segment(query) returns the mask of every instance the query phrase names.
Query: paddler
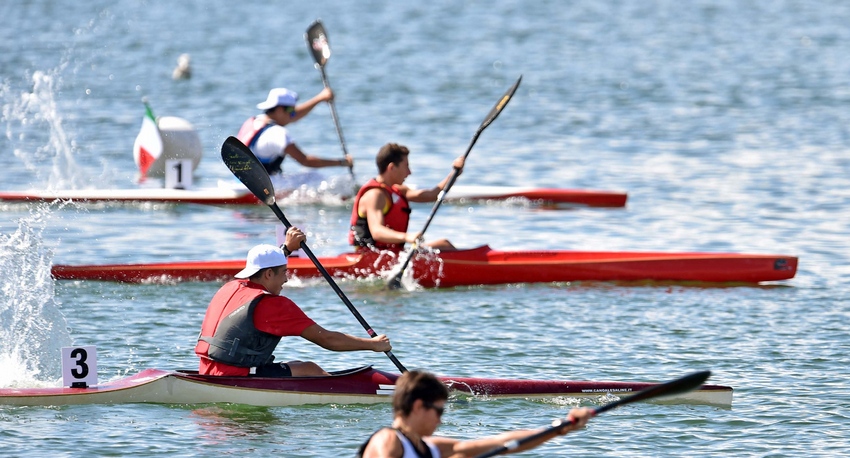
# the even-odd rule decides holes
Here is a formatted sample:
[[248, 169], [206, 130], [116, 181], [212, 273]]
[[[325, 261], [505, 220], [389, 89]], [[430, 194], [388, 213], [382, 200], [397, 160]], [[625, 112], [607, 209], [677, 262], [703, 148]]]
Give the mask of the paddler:
[[332, 100], [334, 95], [331, 89], [326, 87], [311, 99], [298, 105], [298, 96], [296, 92], [283, 88], [271, 89], [266, 100], [256, 105], [257, 109], [261, 110], [265, 113], [246, 119], [236, 137], [250, 148], [270, 174], [281, 173], [281, 164], [286, 156], [290, 156], [303, 166], [314, 168], [340, 166], [353, 167], [353, 159], [349, 154], [341, 159], [326, 159], [303, 153], [295, 143], [285, 126], [302, 118], [320, 103]]
[[379, 335], [372, 338], [362, 338], [324, 329], [307, 316], [294, 302], [280, 294], [287, 279], [287, 254], [299, 247], [306, 237], [299, 229], [291, 226], [286, 233], [285, 243], [282, 248], [271, 245], [258, 245], [249, 251], [244, 269], [235, 275], [236, 279], [227, 283], [219, 289], [208, 306], [195, 350], [200, 359], [199, 372], [204, 375], [235, 376], [251, 375], [272, 377], [329, 375], [318, 364], [308, 361], [274, 362], [273, 352], [283, 336], [299, 336], [330, 351], [347, 351], [368, 350], [376, 352], [389, 352], [392, 347], [386, 335]]
[[[355, 197], [350, 224], [349, 243], [357, 248], [370, 247], [381, 250], [401, 251], [406, 243], [413, 243], [423, 235], [416, 232], [408, 232], [408, 226], [411, 210], [409, 202], [434, 202], [450, 180], [451, 173], [437, 185], [429, 189], [412, 189], [403, 185], [406, 178], [411, 175], [408, 159], [409, 151], [407, 147], [392, 142], [381, 147], [376, 157], [376, 162], [379, 174], [364, 184]], [[457, 250], [448, 239], [440, 239], [423, 245], [444, 251]], [[461, 174], [464, 164], [464, 157], [457, 157], [452, 166]]]
[[[540, 431], [537, 430], [518, 430], [503, 433], [499, 435], [464, 441], [457, 439], [437, 436], [433, 435], [441, 422], [449, 394], [445, 385], [433, 375], [427, 372], [414, 370], [405, 373], [397, 379], [392, 402], [394, 419], [391, 427], [378, 430], [358, 450], [357, 457], [367, 458], [466, 457], [476, 456], [492, 450], [510, 441], [519, 441]], [[587, 408], [575, 408], [570, 410], [567, 418], [573, 423], [558, 432], [521, 446], [516, 449], [505, 453], [514, 453], [534, 448], [553, 438], [583, 427], [592, 416], [592, 411]]]

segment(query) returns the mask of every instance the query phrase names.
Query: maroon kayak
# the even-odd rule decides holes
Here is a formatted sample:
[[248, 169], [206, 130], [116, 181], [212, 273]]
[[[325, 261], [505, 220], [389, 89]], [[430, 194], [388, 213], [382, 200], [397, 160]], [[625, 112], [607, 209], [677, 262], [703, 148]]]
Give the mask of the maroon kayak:
[[[501, 251], [482, 246], [477, 248], [439, 253], [420, 253], [415, 255], [408, 270], [419, 285], [427, 288], [521, 283], [588, 281], [641, 281], [731, 283], [755, 283], [785, 280], [795, 277], [798, 257], [775, 254], [749, 254], [694, 252], [677, 253], [649, 252], [545, 251]], [[224, 260], [220, 261], [195, 261], [137, 264], [89, 265], [54, 265], [51, 271], [55, 279], [94, 280], [130, 282], [226, 281], [244, 267], [244, 260]], [[386, 278], [398, 262], [394, 253], [365, 251], [319, 258], [320, 263], [333, 276], [339, 278]], [[290, 275], [300, 278], [320, 277], [321, 273], [308, 258], [289, 258]]]

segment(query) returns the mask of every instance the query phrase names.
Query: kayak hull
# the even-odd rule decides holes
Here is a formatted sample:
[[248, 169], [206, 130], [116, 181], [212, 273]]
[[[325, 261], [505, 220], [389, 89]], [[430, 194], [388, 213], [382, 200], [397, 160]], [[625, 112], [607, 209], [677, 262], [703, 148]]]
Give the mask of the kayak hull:
[[[227, 205], [254, 205], [263, 203], [245, 188], [218, 187], [187, 190], [155, 188], [117, 189], [63, 190], [49, 191], [40, 190], [18, 191], [0, 191], [0, 202], [38, 202], [60, 200], [67, 200], [88, 203], [153, 203]], [[493, 200], [502, 201], [513, 199], [524, 199], [530, 202], [546, 204], [562, 204], [595, 207], [625, 207], [627, 198], [626, 193], [613, 191], [546, 188], [484, 186], [454, 186], [445, 197], [445, 202], [463, 203]], [[277, 190], [277, 198], [286, 198], [293, 190]], [[345, 200], [352, 196], [339, 196]]]
[[[571, 251], [498, 251], [485, 245], [477, 248], [441, 253], [420, 253], [413, 256], [409, 269], [415, 282], [425, 288], [520, 283], [536, 283], [586, 281], [626, 281], [733, 283], [755, 283], [786, 280], [796, 275], [798, 258], [785, 255], [718, 253], [617, 252]], [[53, 278], [64, 280], [93, 280], [127, 282], [225, 281], [244, 267], [244, 260], [223, 260], [132, 264], [94, 265], [55, 265], [52, 269]], [[335, 278], [387, 278], [398, 263], [397, 254], [365, 251], [318, 258], [323, 267]], [[291, 276], [304, 279], [320, 277], [321, 273], [308, 258], [290, 258], [288, 266]]]
[[[391, 402], [395, 382], [399, 375], [374, 369], [369, 365], [359, 368], [336, 372], [326, 377], [290, 377], [286, 378], [202, 376], [193, 371], [173, 371], [149, 369], [129, 377], [86, 388], [53, 387], [49, 388], [0, 388], [0, 405], [49, 406], [95, 404], [149, 403], [162, 404], [199, 404], [218, 403], [241, 404], [256, 406], [286, 406], [316, 404], [370, 404]], [[617, 382], [522, 380], [460, 377], [439, 377], [454, 394], [491, 398], [540, 398], [563, 397], [595, 399], [608, 395], [622, 396], [648, 388], [655, 384], [642, 382]], [[696, 390], [659, 399], [660, 403], [699, 404], [731, 407], [733, 391], [729, 386], [705, 385]]]

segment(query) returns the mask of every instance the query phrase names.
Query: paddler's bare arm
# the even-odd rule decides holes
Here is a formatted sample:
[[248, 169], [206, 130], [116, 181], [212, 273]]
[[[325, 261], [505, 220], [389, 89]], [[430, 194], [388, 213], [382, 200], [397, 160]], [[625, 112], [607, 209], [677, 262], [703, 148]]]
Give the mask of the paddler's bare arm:
[[304, 153], [298, 148], [296, 144], [292, 143], [287, 146], [284, 150], [284, 152], [295, 160], [300, 164], [306, 167], [316, 168], [342, 166], [353, 167], [353, 159], [350, 155], [346, 155], [343, 159], [326, 159]]
[[306, 339], [328, 350], [335, 351], [348, 351], [369, 350], [377, 352], [386, 352], [392, 349], [389, 339], [386, 335], [379, 335], [373, 338], [362, 338], [353, 336], [339, 332], [327, 330], [316, 324], [313, 324], [301, 333], [301, 337]]
[[320, 103], [329, 101], [333, 99], [334, 95], [330, 88], [325, 87], [325, 88], [312, 98], [300, 104], [296, 105], [296, 110], [295, 115], [290, 122], [295, 122], [307, 115], [314, 108]]
[[463, 157], [458, 157], [453, 162], [453, 171], [442, 180], [436, 187], [425, 190], [418, 190], [408, 189], [405, 195], [409, 201], [416, 202], [432, 202], [436, 201], [441, 191], [447, 186], [452, 174], [454, 174], [456, 169], [459, 177], [462, 172], [465, 161]]
[[[456, 439], [437, 436], [433, 436], [429, 438], [440, 450], [442, 456], [461, 457], [472, 457], [501, 446], [510, 441], [523, 439], [539, 432], [541, 430], [517, 430], [478, 439], [460, 441]], [[593, 414], [589, 408], [575, 408], [570, 411], [568, 418], [573, 421], [572, 425], [567, 426], [558, 433], [554, 433], [541, 439], [524, 444], [516, 449], [504, 453], [506, 454], [522, 452], [536, 447], [553, 438], [584, 427]]]

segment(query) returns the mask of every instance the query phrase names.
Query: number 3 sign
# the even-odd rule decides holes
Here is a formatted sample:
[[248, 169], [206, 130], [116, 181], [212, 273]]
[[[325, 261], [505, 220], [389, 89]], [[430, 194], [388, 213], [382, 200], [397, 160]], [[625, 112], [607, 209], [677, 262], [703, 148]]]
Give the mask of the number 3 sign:
[[79, 347], [62, 347], [62, 364], [63, 386], [79, 387], [83, 388], [92, 385], [97, 385], [97, 352], [95, 346], [83, 346]]

